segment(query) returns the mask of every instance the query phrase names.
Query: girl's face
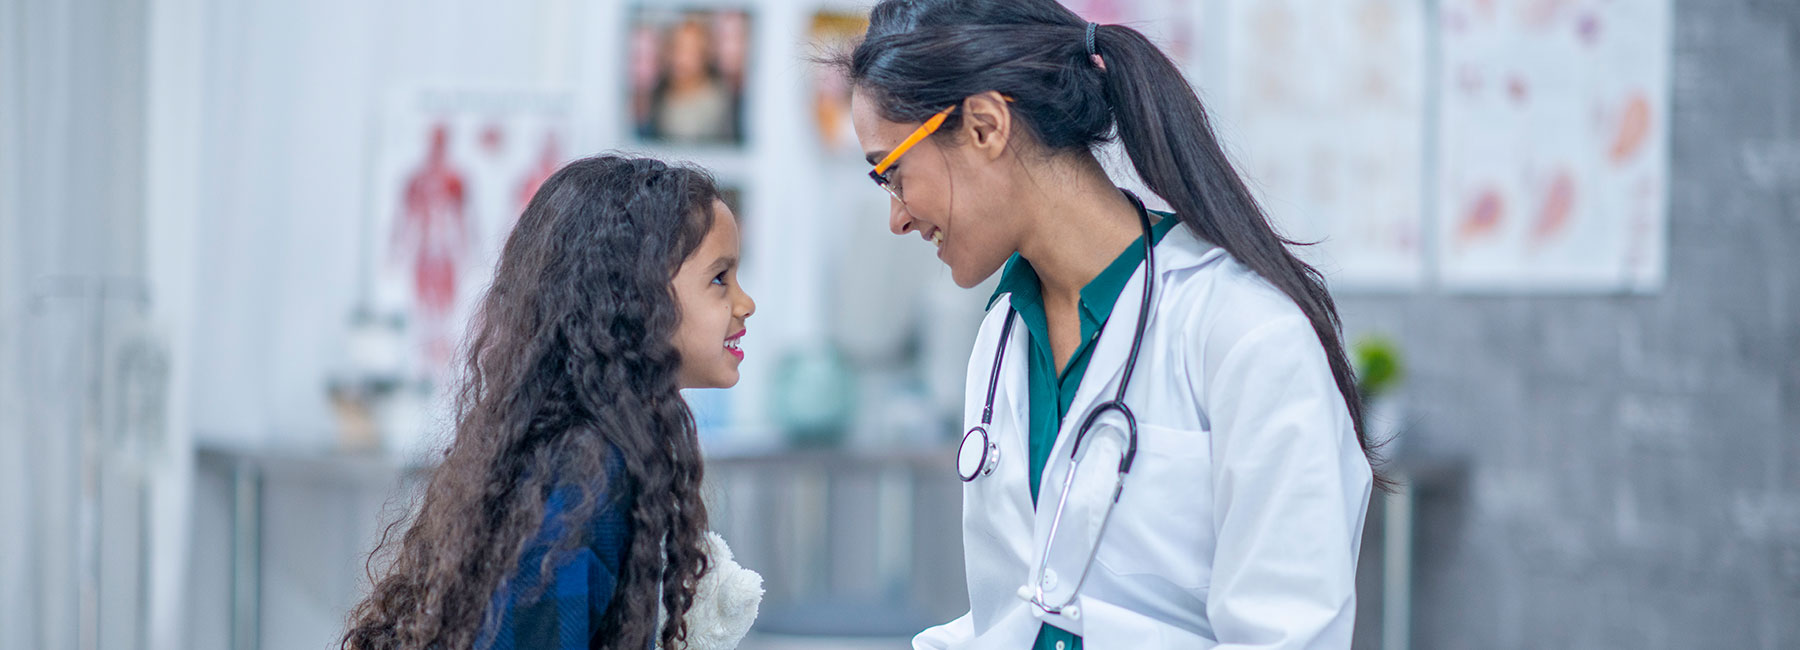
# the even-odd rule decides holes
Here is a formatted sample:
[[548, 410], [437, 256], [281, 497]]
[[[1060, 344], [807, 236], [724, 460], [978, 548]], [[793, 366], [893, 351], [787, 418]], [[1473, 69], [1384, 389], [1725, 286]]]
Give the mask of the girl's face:
[[712, 225], [697, 248], [682, 264], [672, 281], [682, 318], [673, 342], [681, 358], [679, 377], [681, 388], [725, 388], [735, 385], [739, 378], [738, 366], [745, 357], [738, 344], [746, 332], [745, 321], [754, 311], [755, 303], [736, 281], [741, 239], [735, 216], [722, 202], [714, 201]]
[[[965, 114], [957, 133], [947, 136], [948, 128], [922, 140], [905, 152], [886, 172], [899, 199], [890, 198], [890, 230], [898, 236], [916, 231], [928, 245], [936, 245], [938, 258], [950, 267], [954, 282], [965, 288], [975, 286], [998, 270], [1016, 249], [1018, 226], [1010, 219], [1003, 190], [1011, 185], [997, 152], [1005, 150], [1004, 134], [996, 135], [991, 117], [997, 109], [992, 101], [970, 102], [961, 111]], [[858, 138], [871, 165], [880, 160], [909, 137], [921, 124], [891, 122], [882, 117], [874, 103], [862, 92], [852, 94], [851, 117]], [[980, 117], [970, 117], [972, 106]], [[872, 186], [867, 191], [882, 191]]]

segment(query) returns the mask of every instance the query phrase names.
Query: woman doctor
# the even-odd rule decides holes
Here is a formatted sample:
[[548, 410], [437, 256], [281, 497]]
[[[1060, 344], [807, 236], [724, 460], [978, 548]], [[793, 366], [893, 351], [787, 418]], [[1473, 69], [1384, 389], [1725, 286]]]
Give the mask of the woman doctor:
[[[1366, 506], [1375, 478], [1334, 306], [1316, 271], [1291, 254], [1221, 150], [1195, 93], [1172, 62], [1139, 32], [1117, 25], [1091, 25], [1053, 0], [884, 0], [873, 8], [867, 38], [840, 61], [854, 84], [852, 120], [877, 182], [892, 194], [891, 228], [934, 244], [959, 286], [1002, 274], [969, 363], [965, 435], [957, 467], [964, 480], [964, 545], [971, 607], [967, 615], [917, 635], [915, 648], [1348, 648], [1354, 619], [1354, 575]], [[1092, 151], [1116, 135], [1148, 188], [1172, 205], [1174, 214], [1145, 212], [1135, 197], [1114, 187]]]

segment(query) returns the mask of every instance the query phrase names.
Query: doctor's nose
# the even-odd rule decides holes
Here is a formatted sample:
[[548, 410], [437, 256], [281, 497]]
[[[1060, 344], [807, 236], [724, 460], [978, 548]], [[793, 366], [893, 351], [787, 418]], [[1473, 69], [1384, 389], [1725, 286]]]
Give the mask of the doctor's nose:
[[898, 200], [890, 197], [890, 231], [896, 235], [903, 235], [918, 229], [915, 219], [910, 215], [905, 205]]

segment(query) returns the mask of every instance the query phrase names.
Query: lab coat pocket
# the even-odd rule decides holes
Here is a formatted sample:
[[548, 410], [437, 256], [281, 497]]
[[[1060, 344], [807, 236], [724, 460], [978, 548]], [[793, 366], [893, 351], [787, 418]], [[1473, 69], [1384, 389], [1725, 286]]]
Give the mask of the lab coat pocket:
[[1209, 585], [1212, 530], [1211, 457], [1207, 431], [1181, 429], [1152, 425], [1140, 425], [1136, 458], [1106, 529], [1105, 538], [1097, 555], [1099, 562], [1117, 576], [1154, 575], [1188, 591], [1203, 591]]
[[[996, 557], [1015, 558], [1022, 565], [1030, 556], [1023, 549], [1029, 547], [1035, 513], [1027, 484], [1028, 458], [1019, 437], [1007, 433], [1016, 430], [1011, 418], [1003, 418], [987, 428], [999, 450], [999, 460], [991, 474], [979, 476], [974, 480], [962, 483], [963, 495], [962, 511], [964, 551], [972, 557]], [[946, 470], [950, 478], [957, 475]]]

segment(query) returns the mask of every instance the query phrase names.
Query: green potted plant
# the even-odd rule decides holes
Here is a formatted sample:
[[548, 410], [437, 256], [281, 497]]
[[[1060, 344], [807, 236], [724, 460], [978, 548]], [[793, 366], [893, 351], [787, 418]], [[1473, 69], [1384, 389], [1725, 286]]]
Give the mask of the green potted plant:
[[1397, 390], [1406, 375], [1400, 347], [1390, 338], [1375, 333], [1359, 337], [1351, 346], [1351, 355], [1356, 377], [1356, 387], [1365, 404], [1364, 417], [1366, 432], [1372, 439], [1383, 442], [1393, 441], [1402, 429], [1405, 413]]

